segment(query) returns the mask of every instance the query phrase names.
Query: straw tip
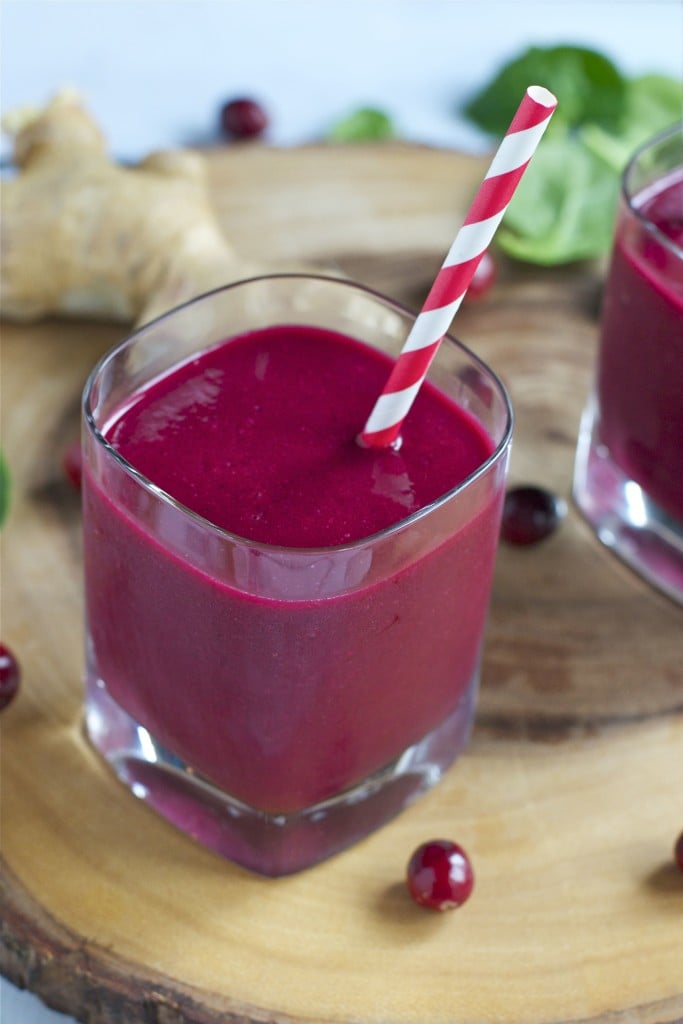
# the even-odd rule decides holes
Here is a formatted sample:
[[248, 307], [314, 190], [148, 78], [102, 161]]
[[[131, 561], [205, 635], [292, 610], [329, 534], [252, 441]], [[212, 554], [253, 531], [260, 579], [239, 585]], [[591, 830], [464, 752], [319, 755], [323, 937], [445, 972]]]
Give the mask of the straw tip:
[[558, 100], [554, 94], [544, 87], [536, 85], [528, 86], [527, 94], [533, 101], [545, 107], [554, 108], [558, 105]]
[[356, 438], [356, 444], [361, 448], [370, 450], [385, 449], [389, 449], [398, 452], [402, 445], [403, 441], [402, 437], [398, 432], [399, 424], [392, 427], [377, 431], [370, 432], [364, 431], [358, 434]]

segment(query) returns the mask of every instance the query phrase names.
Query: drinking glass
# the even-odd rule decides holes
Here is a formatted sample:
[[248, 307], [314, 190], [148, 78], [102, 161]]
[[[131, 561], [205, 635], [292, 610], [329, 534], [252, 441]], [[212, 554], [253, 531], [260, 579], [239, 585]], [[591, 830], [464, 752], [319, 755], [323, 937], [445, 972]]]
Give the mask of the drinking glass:
[[657, 136], [636, 152], [624, 172], [611, 261], [604, 297], [595, 389], [582, 417], [574, 473], [574, 498], [599, 539], [645, 579], [680, 604], [683, 598], [683, 131], [677, 127]]
[[276, 324], [312, 325], [348, 335], [396, 356], [415, 317], [390, 300], [349, 282], [307, 275], [280, 275], [242, 281], [201, 297], [143, 327], [101, 360], [85, 387], [83, 483], [86, 602], [86, 731], [92, 743], [132, 792], [201, 843], [255, 871], [272, 876], [295, 872], [337, 852], [387, 821], [437, 780], [465, 746], [472, 726], [512, 429], [510, 400], [495, 373], [453, 338], [446, 337], [430, 371], [432, 384], [480, 422], [493, 442], [493, 453], [468, 478], [428, 506], [372, 536], [334, 548], [300, 549], [254, 542], [212, 525], [151, 483], [107, 442], [107, 427], [149, 383], [222, 340]]

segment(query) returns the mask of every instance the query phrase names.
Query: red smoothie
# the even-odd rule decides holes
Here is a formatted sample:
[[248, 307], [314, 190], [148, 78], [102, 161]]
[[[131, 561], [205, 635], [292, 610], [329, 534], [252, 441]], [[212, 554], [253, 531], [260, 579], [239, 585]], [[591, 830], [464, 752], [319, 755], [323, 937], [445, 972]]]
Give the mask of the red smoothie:
[[[262, 810], [282, 814], [312, 805], [367, 777], [431, 731], [453, 711], [475, 676], [490, 592], [503, 492], [502, 482], [459, 507], [456, 520], [445, 505], [421, 532], [413, 517], [467, 478], [492, 456], [494, 444], [475, 418], [426, 382], [405, 424], [400, 450], [368, 451], [354, 441], [389, 373], [390, 358], [359, 342], [318, 328], [280, 326], [253, 332], [217, 345], [152, 382], [112, 415], [103, 432], [115, 451], [135, 470], [185, 508], [153, 502], [117, 460], [97, 473], [84, 469], [85, 560], [88, 626], [99, 675], [113, 699], [170, 751], [233, 797]], [[209, 522], [201, 544], [187, 530], [187, 509]], [[399, 526], [371, 548], [363, 541], [409, 518], [420, 542]], [[227, 544], [224, 531], [254, 544]]]
[[[600, 437], [627, 477], [636, 481], [659, 507], [679, 522], [683, 522], [683, 261], [637, 218], [622, 213], [618, 223], [611, 268], [605, 294], [598, 379], [600, 414]], [[679, 171], [636, 196], [635, 205], [641, 216], [655, 225], [677, 248], [683, 249], [683, 171]]]

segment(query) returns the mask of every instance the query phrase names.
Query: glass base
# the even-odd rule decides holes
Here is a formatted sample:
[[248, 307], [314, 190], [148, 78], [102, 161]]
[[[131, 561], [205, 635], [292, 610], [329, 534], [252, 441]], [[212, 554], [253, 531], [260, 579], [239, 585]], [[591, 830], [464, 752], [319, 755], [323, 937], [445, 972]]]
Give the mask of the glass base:
[[597, 405], [592, 401], [584, 412], [580, 427], [574, 474], [573, 495], [578, 507], [595, 531], [600, 541], [615, 552], [622, 560], [650, 583], [678, 603], [683, 604], [683, 528], [649, 499], [639, 484], [628, 478], [612, 459], [608, 450], [597, 437]]
[[130, 790], [188, 835], [223, 856], [255, 872], [272, 877], [290, 874], [311, 866], [343, 850], [386, 823], [422, 793], [436, 784], [468, 742], [474, 717], [478, 679], [475, 675], [450, 717], [384, 769], [328, 800], [294, 813], [273, 814], [245, 805], [197, 774], [158, 742], [113, 700], [102, 681], [93, 674], [87, 679], [85, 725], [89, 740]]

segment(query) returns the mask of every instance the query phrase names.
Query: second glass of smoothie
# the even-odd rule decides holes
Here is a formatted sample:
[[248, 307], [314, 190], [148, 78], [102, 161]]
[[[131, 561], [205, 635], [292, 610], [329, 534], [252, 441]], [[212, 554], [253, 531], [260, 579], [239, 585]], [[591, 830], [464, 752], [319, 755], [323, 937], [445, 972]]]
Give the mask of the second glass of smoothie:
[[497, 376], [455, 340], [446, 337], [402, 430], [400, 447], [366, 451], [356, 440], [411, 326], [414, 316], [379, 295], [344, 281], [295, 274], [254, 279], [206, 295], [143, 328], [102, 360], [89, 379], [84, 398], [84, 523], [87, 635], [86, 725], [89, 738], [128, 786], [188, 834], [250, 869], [273, 876], [297, 871], [337, 852], [384, 823], [441, 776], [467, 742], [473, 719], [513, 422], [509, 400]]
[[604, 297], [595, 391], [583, 417], [575, 467], [574, 492], [577, 504], [604, 544], [653, 585], [683, 605], [683, 130], [678, 126], [647, 142], [634, 156], [624, 172], [612, 257]]

